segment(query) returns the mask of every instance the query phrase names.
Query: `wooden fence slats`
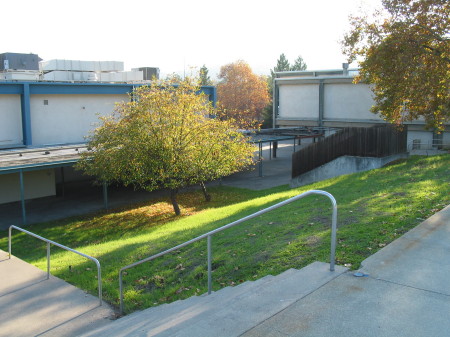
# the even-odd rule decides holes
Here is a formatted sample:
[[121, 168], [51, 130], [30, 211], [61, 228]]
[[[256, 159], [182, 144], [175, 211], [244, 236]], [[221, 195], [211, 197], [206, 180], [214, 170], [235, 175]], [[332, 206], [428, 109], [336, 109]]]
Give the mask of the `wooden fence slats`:
[[365, 157], [383, 157], [395, 154], [406, 152], [407, 148], [407, 135], [406, 130], [400, 130], [388, 125], [369, 128], [351, 127], [345, 128], [326, 138], [296, 152], [292, 156], [292, 178], [296, 177], [313, 169], [323, 165], [341, 156], [347, 155]]

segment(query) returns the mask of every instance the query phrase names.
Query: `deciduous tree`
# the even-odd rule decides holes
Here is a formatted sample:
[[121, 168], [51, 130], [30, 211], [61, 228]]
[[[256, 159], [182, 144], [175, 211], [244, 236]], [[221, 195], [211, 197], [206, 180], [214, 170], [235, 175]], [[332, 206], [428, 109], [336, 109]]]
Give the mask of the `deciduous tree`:
[[384, 9], [377, 12], [374, 19], [366, 16], [351, 17], [352, 29], [344, 36], [343, 49], [351, 62], [359, 59], [360, 74], [355, 81], [364, 81], [372, 85], [375, 102], [372, 112], [381, 114], [387, 121], [400, 125], [404, 122], [424, 118], [428, 126], [442, 131], [445, 123], [449, 121], [450, 113], [450, 2], [446, 0], [382, 0]]
[[220, 81], [217, 86], [218, 106], [221, 111], [221, 115], [225, 118], [232, 118], [240, 122], [242, 127], [256, 127], [261, 121], [262, 111], [269, 101], [269, 97], [267, 87], [267, 80], [263, 77], [255, 74], [247, 63], [243, 61], [236, 62], [222, 66], [220, 72], [219, 77]]
[[194, 80], [187, 78], [174, 87], [170, 81], [163, 81], [138, 88], [133, 93], [130, 102], [119, 103], [111, 116], [101, 118], [101, 125], [89, 136], [88, 151], [83, 153], [77, 167], [94, 176], [100, 182], [118, 182], [151, 191], [158, 189], [169, 189], [175, 213], [180, 215], [180, 209], [176, 199], [179, 189], [189, 185], [197, 184], [214, 179], [231, 174], [252, 164], [253, 147], [231, 122], [208, 118], [210, 114], [215, 114], [205, 95], [199, 93], [200, 88]]

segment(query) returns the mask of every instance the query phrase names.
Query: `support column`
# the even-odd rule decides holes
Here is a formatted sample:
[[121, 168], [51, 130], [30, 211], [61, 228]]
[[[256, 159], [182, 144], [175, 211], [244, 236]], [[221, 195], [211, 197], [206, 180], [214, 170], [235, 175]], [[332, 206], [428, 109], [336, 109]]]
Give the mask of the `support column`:
[[32, 145], [31, 119], [30, 102], [30, 87], [29, 83], [23, 83], [23, 92], [21, 96], [21, 107], [22, 121], [22, 125], [23, 145]]
[[104, 207], [106, 209], [108, 209], [108, 195], [107, 184], [105, 181], [103, 184], [103, 191]]
[[259, 142], [259, 162], [258, 166], [259, 170], [259, 177], [262, 177], [263, 173], [262, 175], [262, 167], [263, 163], [262, 154], [262, 142]]
[[65, 182], [64, 167], [61, 167], [60, 169], [61, 175], [62, 191], [61, 191], [63, 198], [65, 195]]
[[323, 127], [324, 111], [324, 81], [322, 80], [320, 80], [319, 85], [319, 112], [318, 121], [319, 127]]
[[274, 78], [273, 85], [273, 119], [272, 128], [276, 128], [276, 119], [279, 113], [279, 89], [275, 79]]
[[25, 204], [25, 200], [24, 183], [23, 172], [21, 169], [19, 172], [20, 187], [21, 203], [22, 213], [22, 217], [23, 225], [25, 226], [27, 223], [26, 213]]

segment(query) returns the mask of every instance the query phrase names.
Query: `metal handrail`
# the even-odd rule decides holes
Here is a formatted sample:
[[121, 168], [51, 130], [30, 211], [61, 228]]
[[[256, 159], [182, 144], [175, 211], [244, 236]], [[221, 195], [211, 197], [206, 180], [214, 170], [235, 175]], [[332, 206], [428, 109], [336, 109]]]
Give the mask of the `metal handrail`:
[[123, 286], [122, 273], [126, 270], [146, 262], [150, 261], [186, 246], [203, 239], [207, 237], [207, 250], [208, 280], [208, 294], [211, 294], [212, 288], [212, 284], [211, 275], [212, 271], [211, 236], [217, 233], [263, 214], [305, 197], [312, 194], [316, 194], [323, 195], [329, 198], [332, 204], [333, 209], [332, 214], [331, 242], [330, 263], [330, 271], [335, 271], [335, 265], [336, 236], [337, 226], [337, 204], [335, 198], [328, 192], [320, 190], [310, 190], [269, 207], [233, 222], [206, 233], [188, 241], [159, 253], [146, 258], [126, 266], [120, 269], [119, 274], [120, 309], [120, 314], [123, 314]]
[[63, 245], [35, 234], [19, 227], [12, 225], [9, 228], [9, 259], [11, 259], [12, 245], [12, 229], [16, 229], [27, 234], [48, 243], [47, 244], [47, 279], [49, 279], [50, 273], [50, 243], [56, 246], [84, 257], [92, 261], [96, 264], [97, 268], [98, 288], [98, 294], [100, 306], [102, 305], [102, 286], [101, 271], [101, 267], [99, 261], [95, 258]]
[[[413, 140], [407, 143], [407, 148], [409, 151], [414, 150], [436, 150], [436, 147], [450, 148], [450, 143], [446, 142], [443, 142], [443, 140], [439, 140], [437, 141], [431, 141], [421, 142], [417, 144], [415, 144]], [[418, 148], [414, 148], [414, 146], [418, 146]]]

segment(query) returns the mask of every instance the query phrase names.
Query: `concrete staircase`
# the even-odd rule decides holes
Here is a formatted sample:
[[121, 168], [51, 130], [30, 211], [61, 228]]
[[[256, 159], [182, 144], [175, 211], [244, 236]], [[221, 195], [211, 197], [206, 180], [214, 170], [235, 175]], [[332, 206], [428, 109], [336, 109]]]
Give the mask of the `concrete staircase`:
[[88, 333], [83, 336], [209, 336], [238, 336], [278, 313], [287, 307], [345, 272], [346, 268], [337, 266], [334, 272], [329, 272], [329, 265], [325, 263], [315, 262], [300, 270], [290, 269], [277, 276], [267, 276], [255, 281], [249, 281], [234, 287], [227, 287], [208, 295], [195, 296], [187, 299], [155, 307], [126, 316]]
[[52, 275], [48, 280], [46, 273], [14, 256], [9, 260], [7, 252], [0, 250], [0, 337], [18, 337], [41, 336], [50, 337], [73, 336], [79, 336], [94, 329], [112, 322], [110, 318], [114, 316], [114, 310], [106, 303], [100, 306], [98, 298], [87, 293]]

